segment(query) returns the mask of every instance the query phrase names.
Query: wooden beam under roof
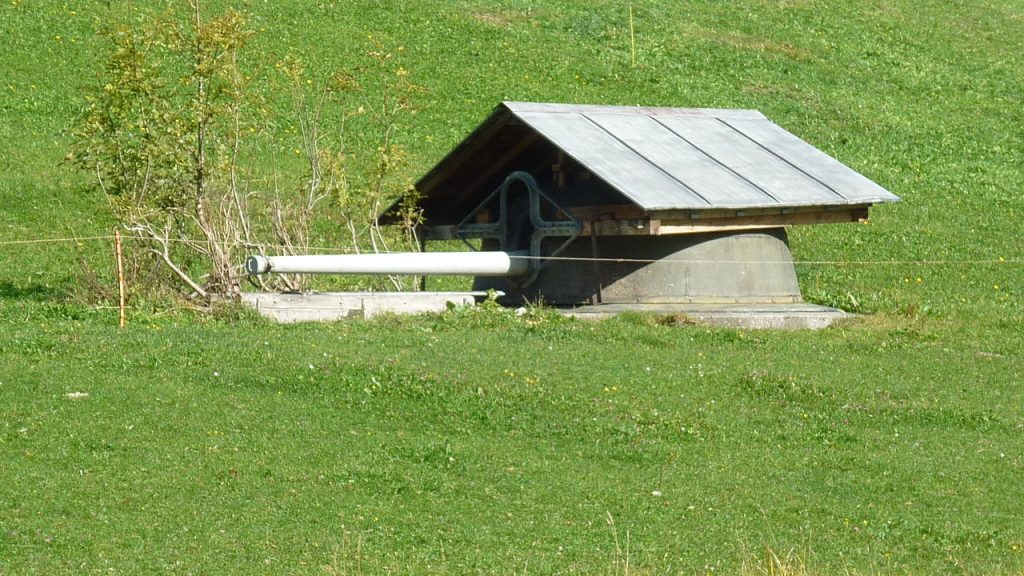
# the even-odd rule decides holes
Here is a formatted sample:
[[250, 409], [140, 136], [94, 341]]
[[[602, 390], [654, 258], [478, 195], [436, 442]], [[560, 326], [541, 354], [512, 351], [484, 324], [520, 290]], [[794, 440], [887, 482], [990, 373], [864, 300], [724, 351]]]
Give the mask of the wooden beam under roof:
[[652, 218], [601, 220], [584, 221], [582, 235], [612, 236], [641, 235], [660, 236], [765, 229], [797, 225], [855, 222], [867, 220], [868, 211], [865, 206], [844, 210], [809, 211], [796, 213], [761, 214], [721, 218], [678, 219], [662, 219]]
[[[852, 206], [843, 208], [807, 207], [796, 210], [761, 210], [756, 213], [724, 215], [719, 213], [696, 216], [688, 213], [674, 214], [667, 218], [657, 218], [640, 212], [631, 212], [625, 209], [618, 213], [610, 214], [606, 211], [604, 215], [595, 210], [577, 210], [581, 207], [567, 209], [583, 224], [582, 236], [660, 236], [778, 228], [787, 226], [835, 223], [864, 222], [868, 217], [868, 206]], [[428, 240], [447, 240], [456, 239], [455, 226], [425, 226], [420, 236]], [[580, 218], [584, 214], [591, 218]]]

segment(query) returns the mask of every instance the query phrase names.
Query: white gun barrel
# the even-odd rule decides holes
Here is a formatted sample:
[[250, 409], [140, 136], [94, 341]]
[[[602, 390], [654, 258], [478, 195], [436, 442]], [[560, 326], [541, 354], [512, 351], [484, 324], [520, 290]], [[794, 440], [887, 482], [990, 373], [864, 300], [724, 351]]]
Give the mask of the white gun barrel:
[[245, 263], [246, 272], [252, 275], [267, 273], [310, 274], [467, 275], [480, 276], [523, 276], [529, 271], [529, 260], [526, 252], [480, 251], [482, 252], [378, 253], [339, 255], [249, 256]]

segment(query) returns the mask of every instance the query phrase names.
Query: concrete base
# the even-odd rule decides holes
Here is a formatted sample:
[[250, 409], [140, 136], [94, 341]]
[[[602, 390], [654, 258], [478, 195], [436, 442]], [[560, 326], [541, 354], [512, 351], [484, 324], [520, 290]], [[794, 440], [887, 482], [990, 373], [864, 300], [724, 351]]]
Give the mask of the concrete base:
[[566, 315], [583, 319], [605, 319], [625, 311], [663, 315], [679, 315], [683, 321], [689, 320], [695, 323], [734, 328], [751, 329], [821, 329], [851, 315], [837, 309], [805, 303], [783, 304], [763, 304], [607, 304], [576, 307], [563, 310]]
[[443, 311], [450, 306], [472, 306], [477, 300], [486, 297], [486, 292], [346, 292], [342, 293], [242, 293], [242, 300], [265, 316], [284, 323], [312, 321], [332, 321], [348, 318], [370, 318], [381, 313], [402, 314], [412, 314]]
[[[411, 314], [441, 312], [452, 306], [471, 306], [486, 297], [486, 292], [348, 292], [340, 293], [244, 293], [241, 300], [267, 317], [283, 323], [315, 321], [333, 321], [349, 318], [370, 318], [379, 314]], [[633, 303], [592, 305], [561, 309], [562, 314], [576, 318], [597, 320], [606, 319], [623, 312], [634, 312], [661, 315], [677, 315], [683, 321], [725, 327], [749, 329], [821, 329], [850, 316], [843, 311], [818, 305], [800, 303], [780, 304], [769, 303], [751, 304], [640, 304]]]
[[[656, 236], [611, 236], [598, 238], [596, 251], [592, 249], [590, 238], [577, 238], [558, 257], [567, 259], [549, 261], [533, 282], [524, 287], [506, 278], [484, 277], [475, 279], [474, 290], [496, 289], [509, 295], [502, 303], [518, 305], [525, 300], [559, 306], [572, 306], [596, 302], [621, 304], [700, 303], [800, 303], [801, 296], [785, 229], [780, 228], [757, 231]], [[542, 244], [542, 253], [549, 254], [564, 239], [555, 237]]]

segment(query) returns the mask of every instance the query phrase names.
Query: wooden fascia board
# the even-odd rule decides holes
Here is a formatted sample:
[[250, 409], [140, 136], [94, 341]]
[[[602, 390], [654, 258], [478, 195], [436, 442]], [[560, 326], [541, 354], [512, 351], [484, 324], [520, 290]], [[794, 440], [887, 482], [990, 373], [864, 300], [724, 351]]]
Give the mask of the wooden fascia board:
[[[723, 216], [721, 211], [702, 211], [711, 213], [695, 219], [688, 211], [674, 211], [669, 218], [657, 218], [637, 208], [623, 205], [599, 207], [574, 207], [567, 210], [583, 224], [582, 236], [630, 236], [637, 235], [654, 236], [765, 229], [789, 226], [858, 222], [866, 221], [868, 217], [868, 205], [833, 207], [803, 207], [792, 210], [761, 210], [751, 214], [736, 215], [737, 211], [724, 211], [730, 216]], [[454, 226], [423, 226], [420, 236], [428, 240], [446, 240], [456, 238]], [[601, 218], [602, 209], [607, 216]]]
[[868, 210], [865, 206], [843, 209], [755, 215], [724, 218], [709, 218], [678, 220], [659, 220], [658, 235], [685, 234], [708, 232], [773, 228], [798, 225], [810, 225], [867, 221]]
[[815, 206], [770, 207], [700, 209], [645, 210], [638, 206], [630, 204], [617, 204], [615, 205], [583, 206], [568, 207], [567, 211], [575, 218], [581, 221], [648, 218], [659, 220], [688, 220], [701, 221], [774, 215], [790, 215], [825, 212], [848, 212], [861, 209], [866, 211], [871, 204]]
[[805, 225], [856, 222], [867, 220], [867, 207], [852, 207], [847, 209], [758, 214], [743, 216], [673, 219], [644, 218], [596, 220], [583, 221], [583, 235], [595, 234], [600, 236], [643, 235], [656, 236], [776, 228], [795, 225]]

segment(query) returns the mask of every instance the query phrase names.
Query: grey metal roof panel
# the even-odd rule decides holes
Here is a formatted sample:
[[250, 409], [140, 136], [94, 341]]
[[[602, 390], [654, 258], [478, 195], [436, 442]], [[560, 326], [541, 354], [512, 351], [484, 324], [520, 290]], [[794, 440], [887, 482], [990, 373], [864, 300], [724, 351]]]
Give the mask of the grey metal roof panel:
[[515, 103], [504, 103], [504, 107], [597, 176], [645, 210], [848, 205], [896, 201], [898, 197], [775, 124], [757, 111]]
[[723, 166], [761, 191], [763, 200], [755, 204], [788, 205], [809, 203], [831, 204], [842, 199], [820, 184], [780, 160], [755, 142], [745, 138], [717, 118], [703, 118], [691, 119], [669, 118], [662, 121], [665, 125], [686, 141], [714, 159]]
[[623, 142], [648, 162], [664, 171], [680, 184], [700, 198], [695, 207], [742, 206], [772, 201], [762, 191], [686, 140], [670, 127], [669, 121], [690, 122], [700, 117], [641, 116], [593, 114], [588, 117], [608, 132], [610, 136]]
[[583, 114], [557, 114], [526, 112], [517, 115], [545, 137], [572, 157], [584, 167], [609, 184], [635, 203], [643, 207], [654, 205], [681, 205], [708, 208], [712, 205], [676, 179], [668, 172], [604, 130], [600, 125]]
[[894, 201], [899, 199], [874, 182], [846, 166], [830, 156], [770, 121], [750, 121], [742, 119], [723, 119], [721, 120], [748, 138], [762, 146], [780, 159], [806, 174], [851, 203], [879, 202]]

